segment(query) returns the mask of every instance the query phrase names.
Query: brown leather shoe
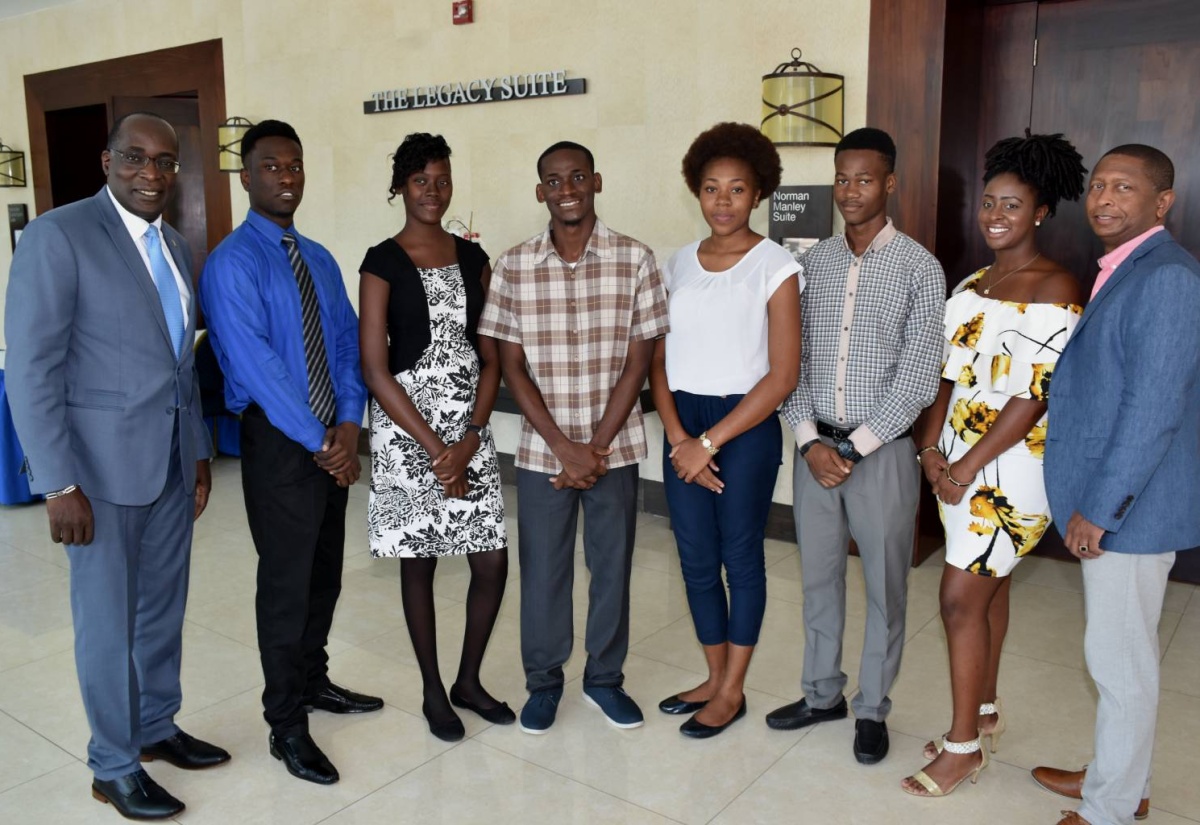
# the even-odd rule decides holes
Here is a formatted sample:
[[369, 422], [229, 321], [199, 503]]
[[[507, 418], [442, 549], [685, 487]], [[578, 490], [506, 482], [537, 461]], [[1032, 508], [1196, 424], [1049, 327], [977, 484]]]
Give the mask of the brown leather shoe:
[[[1048, 767], [1036, 767], [1031, 772], [1033, 778], [1043, 788], [1059, 795], [1074, 799], [1082, 799], [1082, 789], [1086, 775], [1086, 769], [1077, 771], [1069, 771]], [[1134, 815], [1135, 820], [1145, 820], [1149, 814], [1149, 798], [1142, 798]], [[1081, 823], [1087, 822], [1073, 812], [1070, 812], [1077, 820], [1064, 819], [1063, 822], [1072, 823], [1077, 821]]]
[[1088, 821], [1082, 817], [1075, 811], [1064, 810], [1062, 818], [1058, 821], [1057, 825], [1091, 825]]

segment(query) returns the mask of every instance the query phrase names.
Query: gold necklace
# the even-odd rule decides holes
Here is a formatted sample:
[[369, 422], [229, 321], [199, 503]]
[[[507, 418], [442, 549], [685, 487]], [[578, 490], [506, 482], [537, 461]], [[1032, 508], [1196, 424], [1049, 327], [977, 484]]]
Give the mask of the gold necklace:
[[985, 296], [990, 294], [991, 289], [1013, 274], [1024, 269], [1036, 261], [1041, 256], [1040, 252], [1031, 259], [1025, 263], [1010, 271], [1000, 278], [994, 281], [983, 291]]

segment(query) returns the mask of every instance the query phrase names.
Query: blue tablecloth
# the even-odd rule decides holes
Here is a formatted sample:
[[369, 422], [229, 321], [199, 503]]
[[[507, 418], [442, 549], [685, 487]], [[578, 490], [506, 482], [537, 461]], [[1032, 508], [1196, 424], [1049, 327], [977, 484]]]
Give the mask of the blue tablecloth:
[[32, 495], [26, 478], [20, 471], [25, 457], [16, 435], [7, 398], [4, 370], [0, 368], [0, 505], [14, 505], [32, 501], [40, 497]]

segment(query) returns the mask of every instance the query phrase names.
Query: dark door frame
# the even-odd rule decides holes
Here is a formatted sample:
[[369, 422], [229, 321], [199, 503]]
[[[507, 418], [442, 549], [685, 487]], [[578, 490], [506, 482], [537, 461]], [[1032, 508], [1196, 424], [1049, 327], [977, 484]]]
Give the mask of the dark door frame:
[[218, 127], [226, 116], [222, 41], [217, 39], [24, 76], [35, 209], [40, 214], [52, 208], [49, 160], [45, 116], [48, 111], [103, 103], [108, 107], [111, 121], [111, 101], [114, 96], [151, 97], [195, 92], [198, 100], [201, 138], [204, 148], [203, 167], [208, 249], [214, 248], [232, 229], [232, 213], [228, 180], [218, 167]]

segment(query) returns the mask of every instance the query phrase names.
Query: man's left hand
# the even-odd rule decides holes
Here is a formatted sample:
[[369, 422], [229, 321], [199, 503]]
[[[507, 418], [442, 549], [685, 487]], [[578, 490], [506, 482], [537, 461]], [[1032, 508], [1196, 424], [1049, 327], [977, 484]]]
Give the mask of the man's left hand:
[[1076, 557], [1082, 560], [1098, 558], [1104, 552], [1100, 546], [1105, 530], [1089, 521], [1076, 510], [1068, 522], [1064, 537], [1064, 543], [1069, 552]]
[[207, 507], [212, 484], [210, 459], [199, 459], [196, 464], [195, 498], [194, 519], [198, 519]]

